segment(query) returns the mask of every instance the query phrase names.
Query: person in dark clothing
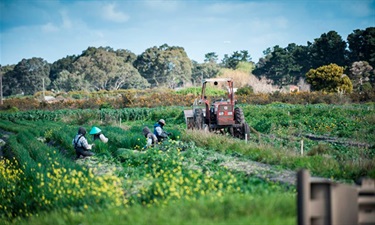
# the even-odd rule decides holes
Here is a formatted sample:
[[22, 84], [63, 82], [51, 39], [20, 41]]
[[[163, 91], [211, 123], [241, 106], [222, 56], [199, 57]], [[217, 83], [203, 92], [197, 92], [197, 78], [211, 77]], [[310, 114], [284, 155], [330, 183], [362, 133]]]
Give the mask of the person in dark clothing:
[[157, 138], [159, 142], [161, 142], [165, 139], [168, 138], [169, 133], [164, 131], [163, 128], [164, 124], [165, 126], [165, 121], [164, 119], [160, 119], [154, 126], [154, 134]]
[[147, 142], [145, 147], [144, 148], [150, 147], [150, 146], [152, 147], [156, 142], [157, 144], [158, 140], [155, 134], [153, 134], [147, 126], [145, 127], [144, 127], [142, 131], [144, 136], [147, 138]]
[[95, 155], [94, 153], [90, 151], [92, 149], [92, 145], [88, 144], [86, 137], [85, 139], [86, 132], [85, 128], [81, 127], [79, 127], [77, 135], [74, 138], [72, 142], [76, 152], [76, 157], [77, 159], [81, 157], [80, 156], [86, 157], [87, 156], [91, 156]]

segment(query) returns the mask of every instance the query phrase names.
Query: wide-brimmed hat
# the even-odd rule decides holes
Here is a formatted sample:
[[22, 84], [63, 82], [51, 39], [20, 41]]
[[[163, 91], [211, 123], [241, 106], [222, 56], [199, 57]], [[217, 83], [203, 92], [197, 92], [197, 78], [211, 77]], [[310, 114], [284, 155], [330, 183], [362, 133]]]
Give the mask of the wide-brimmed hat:
[[93, 126], [95, 127], [92, 127], [91, 131], [90, 129], [90, 133], [91, 135], [100, 133], [101, 131], [101, 129], [97, 127]]

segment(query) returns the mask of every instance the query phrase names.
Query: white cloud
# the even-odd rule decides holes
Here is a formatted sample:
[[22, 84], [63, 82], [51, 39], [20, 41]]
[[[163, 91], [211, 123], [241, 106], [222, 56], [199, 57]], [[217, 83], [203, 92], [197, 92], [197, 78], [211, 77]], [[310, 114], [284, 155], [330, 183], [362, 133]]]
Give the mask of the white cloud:
[[60, 11], [60, 14], [62, 18], [62, 27], [67, 29], [72, 28], [72, 24], [71, 20], [68, 15], [66, 11], [62, 10], [64, 11]]
[[46, 24], [41, 27], [43, 32], [47, 33], [54, 32], [58, 32], [59, 30], [59, 28], [55, 25], [52, 23], [50, 22]]
[[110, 21], [122, 23], [123, 22], [125, 22], [129, 20], [129, 16], [126, 14], [122, 12], [116, 11], [116, 6], [113, 2], [113, 4], [109, 4], [104, 7], [103, 16], [106, 19]]

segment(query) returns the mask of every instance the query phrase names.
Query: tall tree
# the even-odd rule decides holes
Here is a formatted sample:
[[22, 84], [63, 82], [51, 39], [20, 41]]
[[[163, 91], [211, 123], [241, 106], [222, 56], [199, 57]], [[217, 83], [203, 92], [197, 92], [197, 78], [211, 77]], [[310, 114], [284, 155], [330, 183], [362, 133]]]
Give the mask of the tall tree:
[[59, 73], [65, 70], [66, 71], [70, 72], [70, 73], [74, 71], [74, 67], [73, 64], [77, 58], [77, 56], [73, 55], [71, 56], [67, 56], [52, 63], [49, 78], [50, 76], [51, 83], [51, 85], [56, 78], [57, 78]]
[[133, 65], [129, 63], [125, 63], [123, 64], [119, 64], [119, 65], [113, 72], [112, 70], [113, 76], [111, 83], [110, 81], [110, 86], [112, 90], [117, 90], [121, 88], [124, 89], [139, 89], [148, 88], [150, 85], [145, 78], [142, 77], [139, 73], [137, 69], [135, 69]]
[[339, 66], [335, 64], [329, 64], [331, 65], [322, 66], [316, 69], [311, 69], [306, 75], [306, 80], [311, 86], [314, 90], [319, 91], [336, 92], [340, 92], [351, 93], [353, 89], [352, 83], [349, 77], [344, 74], [344, 68]]
[[268, 79], [273, 80], [274, 84], [279, 86], [297, 83], [299, 79], [303, 76], [301, 72], [302, 67], [296, 62], [294, 55], [293, 55], [295, 51], [299, 50], [299, 47], [295, 43], [289, 44], [286, 48], [282, 48], [278, 45], [274, 46], [265, 58], [261, 59], [257, 65], [256, 69], [253, 71], [254, 75], [258, 76], [259, 78], [263, 76]]
[[192, 68], [192, 64], [185, 51], [182, 47], [169, 46], [165, 44], [158, 47], [153, 47], [148, 49], [140, 55], [138, 56], [136, 61], [134, 62], [134, 66], [138, 69], [139, 73], [153, 86], [167, 86], [173, 88], [183, 84], [191, 80]]
[[116, 56], [121, 58], [125, 63], [128, 63], [133, 64], [136, 59], [137, 59], [137, 55], [132, 52], [129, 50], [121, 49], [119, 49], [115, 51]]
[[202, 79], [216, 77], [220, 69], [219, 65], [214, 62], [210, 62], [202, 63], [200, 64], [195, 61], [192, 61], [193, 68], [192, 69], [192, 79], [193, 83], [198, 84], [202, 83]]
[[142, 78], [139, 73], [135, 73], [133, 66], [129, 63], [131, 62], [132, 54], [124, 51], [116, 52], [121, 56], [117, 56], [115, 51], [108, 47], [105, 48], [101, 47], [97, 48], [89, 47], [74, 63], [75, 70], [76, 74], [83, 74], [86, 80], [89, 81], [91, 90], [99, 90], [103, 89], [108, 90], [115, 90], [121, 88], [132, 87], [136, 87], [140, 84], [139, 88], [143, 88], [149, 84]]
[[374, 69], [375, 67], [375, 27], [369, 27], [364, 30], [360, 30], [358, 29], [353, 31], [353, 33], [349, 34], [347, 38], [348, 43], [349, 47], [349, 58], [351, 63], [358, 61], [367, 61]]
[[249, 62], [251, 61], [251, 57], [247, 50], [241, 50], [240, 52], [236, 51], [230, 56], [229, 56], [226, 54], [225, 53], [223, 60], [222, 58], [222, 63], [223, 67], [232, 69], [236, 69], [237, 66], [239, 62]]
[[310, 51], [312, 63], [312, 68], [317, 68], [324, 65], [328, 65], [332, 63], [336, 64], [340, 66], [345, 66], [347, 61], [345, 56], [347, 55], [346, 43], [339, 34], [335, 31], [330, 31], [321, 35], [320, 38], [316, 38], [311, 46]]
[[218, 55], [214, 52], [208, 52], [210, 53], [206, 53], [205, 56], [204, 62], [207, 63], [217, 63], [218, 59]]
[[22, 93], [26, 95], [31, 95], [39, 91], [43, 91], [43, 84], [46, 88], [50, 83], [49, 75], [50, 71], [50, 65], [45, 59], [35, 57], [30, 59], [24, 59], [17, 64], [14, 68], [12, 76], [16, 82], [12, 89], [11, 94], [20, 94]]
[[1, 66], [0, 74], [2, 77], [2, 84], [3, 96], [8, 96], [12, 94], [12, 90], [14, 90], [15, 89], [17, 85], [17, 81], [14, 77], [14, 73], [13, 72], [15, 65], [4, 65], [6, 66]]
[[57, 76], [57, 77], [52, 83], [51, 87], [58, 91], [63, 91], [67, 92], [70, 91], [74, 91], [89, 90], [90, 85], [87, 80], [86, 81], [83, 74], [71, 73], [66, 70], [62, 70]]

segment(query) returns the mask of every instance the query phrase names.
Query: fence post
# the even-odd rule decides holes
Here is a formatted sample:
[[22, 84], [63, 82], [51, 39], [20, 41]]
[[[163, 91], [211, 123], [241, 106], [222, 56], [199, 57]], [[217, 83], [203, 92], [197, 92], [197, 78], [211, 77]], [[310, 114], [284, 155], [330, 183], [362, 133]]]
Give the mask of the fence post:
[[310, 219], [309, 221], [310, 216], [309, 211], [310, 211], [309, 207], [310, 191], [310, 176], [307, 170], [301, 170], [297, 172], [297, 199], [298, 225], [310, 225]]
[[316, 178], [311, 178], [309, 172], [306, 170], [301, 170], [297, 172], [297, 211], [298, 215], [297, 219], [298, 225], [344, 225], [348, 224], [355, 225], [359, 224], [364, 225], [375, 224], [375, 180], [365, 180], [360, 189], [351, 185], [336, 183], [326, 179]]
[[362, 225], [375, 224], [375, 180], [371, 179], [363, 179], [361, 183], [361, 185], [358, 189], [358, 224]]

